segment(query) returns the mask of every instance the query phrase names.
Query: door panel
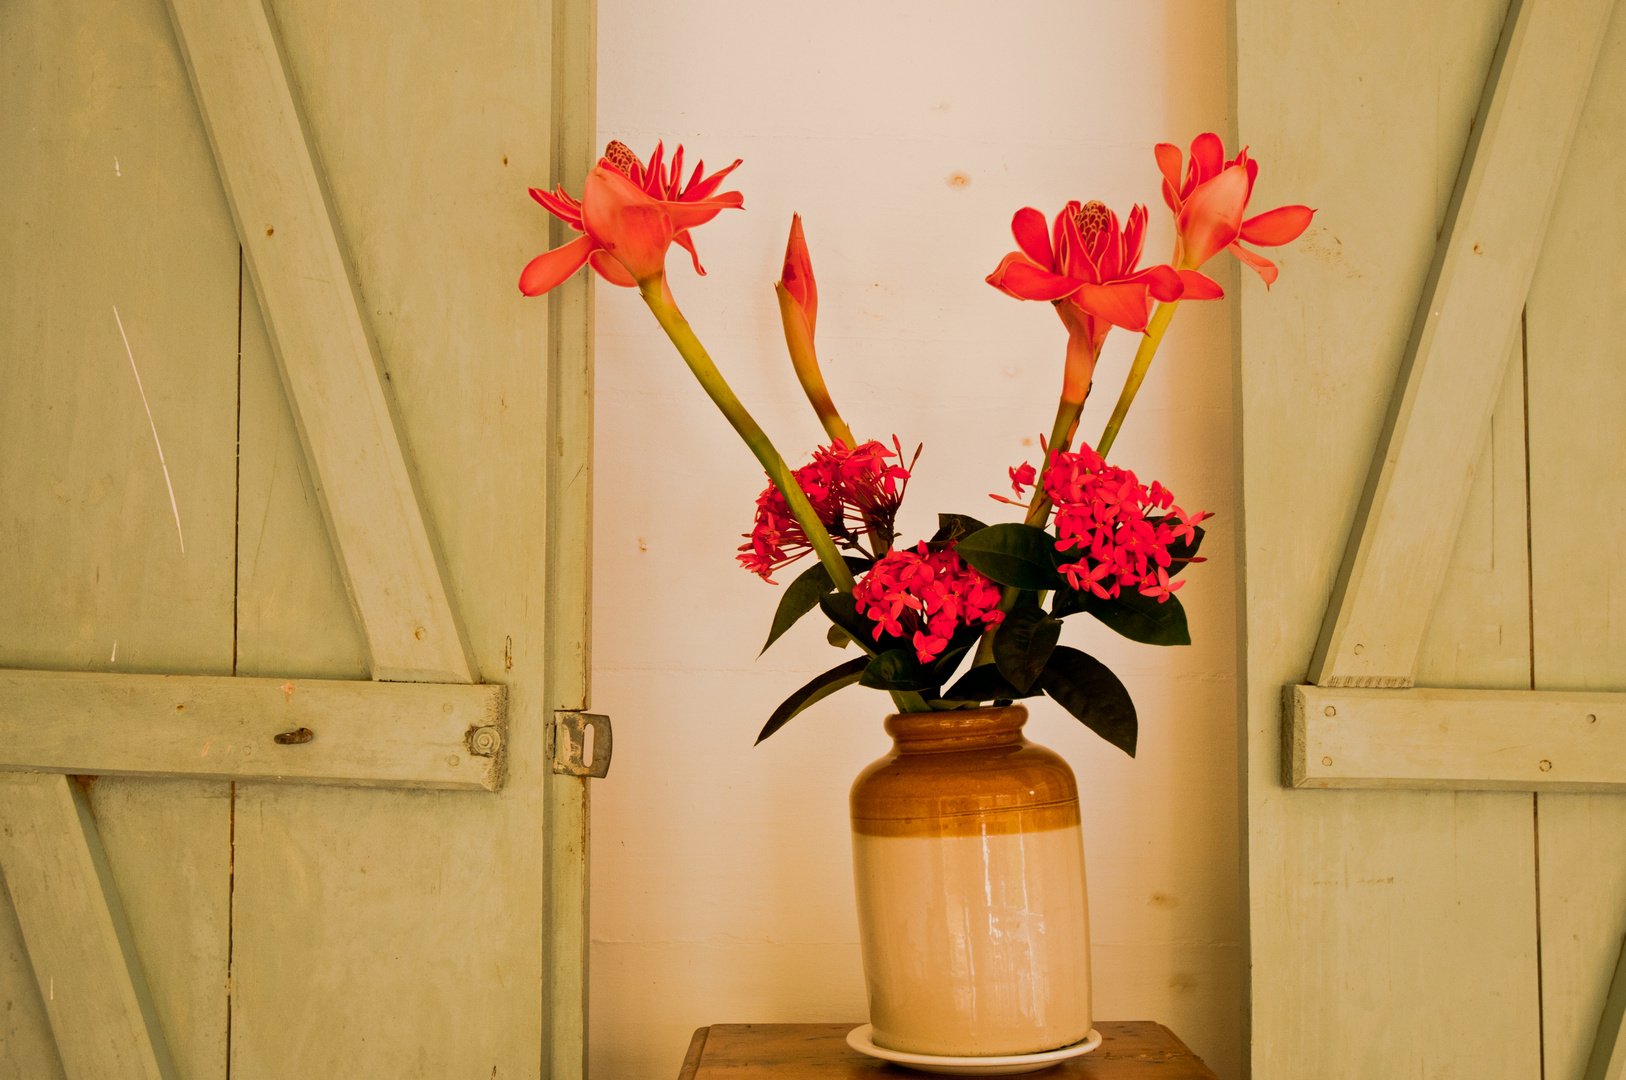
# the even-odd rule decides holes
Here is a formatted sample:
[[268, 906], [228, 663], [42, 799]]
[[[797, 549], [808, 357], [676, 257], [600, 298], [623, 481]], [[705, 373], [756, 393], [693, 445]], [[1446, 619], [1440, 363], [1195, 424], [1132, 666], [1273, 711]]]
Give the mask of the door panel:
[[[1626, 145], [1626, 6], [1617, 3], [1566, 169], [1527, 307], [1533, 584], [1534, 673], [1536, 689], [1626, 690], [1626, 361], [1626, 279], [1616, 254], [1626, 243]], [[1547, 1080], [1581, 1080], [1626, 931], [1626, 795], [1539, 795], [1543, 998]]]
[[[237, 347], [237, 238], [162, 0], [74, 3], [23, 2], [7, 5], [0, 42], [0, 144], [9, 148], [0, 158], [0, 355], [6, 387], [0, 412], [0, 666], [84, 670], [232, 673]], [[93, 785], [91, 800], [173, 1058], [187, 1078], [224, 1076], [230, 785], [181, 781], [152, 783], [108, 778]], [[8, 898], [0, 891], [0, 950], [21, 960], [0, 965], [0, 998], [22, 1003], [0, 1043], [0, 1076], [60, 1076], [60, 1064]]]

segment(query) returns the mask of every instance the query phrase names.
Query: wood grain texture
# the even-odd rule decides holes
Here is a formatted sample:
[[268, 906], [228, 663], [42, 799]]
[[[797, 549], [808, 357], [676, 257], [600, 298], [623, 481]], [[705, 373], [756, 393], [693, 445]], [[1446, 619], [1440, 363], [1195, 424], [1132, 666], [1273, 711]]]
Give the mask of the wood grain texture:
[[1299, 788], [1412, 789], [1423, 790], [1601, 792], [1626, 795], [1626, 693], [1596, 693], [1434, 689], [1382, 690], [1297, 686], [1285, 693], [1284, 782]]
[[100, 838], [82, 788], [63, 775], [16, 774], [0, 777], [0, 861], [6, 866], [6, 886], [26, 942], [37, 983], [44, 991], [44, 1004], [68, 1080], [175, 1080], [176, 1074]]
[[[231, 668], [237, 341], [237, 237], [164, 6], [157, 0], [73, 0], [8, 4], [0, 37], [0, 193], [0, 561], [0, 667], [230, 674]], [[101, 780], [90, 802], [177, 1071], [190, 1080], [224, 1077], [225, 1056], [229, 788], [225, 783], [184, 781], [161, 785], [166, 799], [146, 798], [133, 781]], [[45, 1012], [51, 987], [38, 988], [10, 911], [0, 918], [0, 999], [16, 1004], [0, 1023], [0, 1075], [36, 1079], [63, 1075]], [[83, 936], [86, 927], [62, 925], [64, 935]], [[46, 951], [74, 943], [39, 942]]]
[[314, 148], [288, 79], [274, 19], [262, 0], [170, 0], [170, 10], [255, 286], [345, 581], [367, 640], [374, 676], [387, 681], [473, 682], [476, 670], [442, 568], [436, 535], [421, 513], [414, 466], [397, 431], [392, 398]]
[[[909, 1071], [858, 1053], [846, 1045], [846, 1034], [856, 1025], [847, 1024], [740, 1024], [714, 1025], [697, 1031], [678, 1080], [840, 1080], [895, 1076]], [[1046, 1077], [1075, 1077], [1096, 1080], [1215, 1080], [1215, 1074], [1168, 1029], [1152, 1021], [1126, 1022], [1099, 1021], [1095, 1026], [1102, 1036], [1101, 1045], [1086, 1055], [1068, 1060], [1045, 1072]]]
[[[593, 463], [594, 381], [593, 322], [595, 274], [580, 273], [548, 294], [547, 455], [547, 581], [548, 702], [552, 709], [585, 710], [591, 705]], [[554, 774], [550, 768], [547, 837], [550, 1017], [549, 1067], [552, 1080], [578, 1080], [587, 1074], [590, 931], [590, 784], [587, 778]], [[553, 0], [551, 176], [570, 191], [578, 192], [598, 157], [596, 97], [597, 59], [595, 0]], [[551, 215], [547, 235], [551, 247], [566, 243], [575, 235]], [[550, 739], [558, 739], [558, 726], [549, 724]]]
[[[1246, 864], [1250, 990], [1250, 1071], [1255, 1080], [1405, 1076], [1529, 1078], [1540, 1068], [1532, 796], [1516, 793], [1301, 791], [1282, 786], [1280, 692], [1306, 676], [1417, 311], [1507, 8], [1498, 0], [1425, 5], [1235, 0], [1237, 119], [1241, 139], [1264, 161], [1254, 198], [1259, 207], [1299, 201], [1319, 208], [1315, 225], [1282, 256], [1282, 275], [1270, 291], [1245, 279], [1238, 304], [1246, 672]], [[1473, 629], [1439, 621], [1428, 632], [1440, 641], [1485, 641], [1484, 621], [1512, 623], [1529, 602], [1512, 581], [1493, 612], [1475, 604], [1455, 609]], [[1509, 678], [1505, 653], [1462, 650], [1441, 678], [1462, 685]], [[1506, 470], [1493, 481], [1492, 503], [1503, 503], [1502, 485], [1523, 480]], [[1450, 558], [1485, 556], [1459, 544]]]
[[1544, 235], [1560, 174], [1555, 165], [1566, 158], [1614, 0], [1513, 0], [1467, 145], [1463, 163], [1405, 350], [1397, 385], [1310, 668], [1310, 682], [1331, 686], [1409, 686], [1414, 678], [1418, 650], [1446, 572], [1475, 465], [1479, 460]]
[[[502, 783], [507, 722], [505, 688], [499, 685], [418, 684], [171, 675], [138, 675], [0, 670], [0, 768], [94, 775], [163, 776], [495, 791]], [[480, 728], [496, 729], [496, 754], [476, 755], [471, 733]], [[274, 737], [303, 729], [314, 733], [308, 741], [280, 745]]]
[[[546, 927], [550, 872], [542, 851], [548, 822], [546, 657], [553, 644], [545, 631], [547, 310], [515, 289], [519, 268], [547, 244], [544, 215], [523, 189], [550, 183], [550, 8], [481, 5], [392, 11], [286, 0], [273, 8], [331, 201], [398, 409], [401, 437], [416, 462], [424, 515], [434, 521], [480, 677], [509, 689], [510, 779], [498, 795], [255, 785], [238, 787], [232, 1074], [440, 1076], [548, 1076], [550, 1051]], [[313, 492], [280, 489], [305, 478], [248, 456], [286, 453], [293, 423], [271, 409], [256, 443], [244, 442], [244, 522], [266, 523], [253, 543], [261, 571], [243, 579], [242, 607], [254, 613], [255, 632], [240, 639], [239, 672], [353, 678], [355, 630], [334, 619]], [[277, 379], [247, 369], [270, 361], [269, 347], [251, 344], [245, 313], [244, 411], [264, 409]], [[302, 559], [315, 560], [296, 590], [278, 580]]]
[[[1558, 691], [1626, 691], [1626, 458], [1626, 368], [1621, 364], [1620, 342], [1626, 339], [1626, 281], [1617, 267], [1588, 267], [1626, 240], [1626, 192], [1619, 180], [1626, 157], [1619, 134], [1626, 126], [1626, 7], [1618, 5], [1604, 38], [1592, 86], [1566, 167], [1527, 307], [1531, 494], [1533, 673], [1536, 688]], [[1538, 796], [1545, 1047], [1547, 1080], [1578, 1080], [1586, 1071], [1626, 930], [1626, 799], [1619, 795], [1542, 795]]]

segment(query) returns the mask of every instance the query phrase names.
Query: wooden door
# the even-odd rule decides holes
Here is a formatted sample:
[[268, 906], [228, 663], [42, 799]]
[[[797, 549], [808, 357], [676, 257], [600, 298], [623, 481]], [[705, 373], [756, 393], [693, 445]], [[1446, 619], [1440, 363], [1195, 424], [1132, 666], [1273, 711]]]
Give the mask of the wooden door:
[[1626, 281], [1611, 255], [1626, 239], [1626, 8], [1585, 0], [1460, 0], [1430, 4], [1236, 1], [1237, 125], [1262, 161], [1262, 200], [1297, 198], [1320, 209], [1272, 292], [1243, 281], [1239, 346], [1246, 582], [1246, 814], [1253, 1077], [1523, 1077], [1600, 1080], [1626, 1071], [1626, 970], [1619, 971], [1626, 917], [1626, 648], [1620, 637], [1626, 497]]
[[524, 188], [579, 181], [593, 158], [591, 4], [411, 6], [301, 0], [21, 0], [0, 15], [0, 720], [0, 1077], [580, 1077], [584, 1062], [586, 780], [553, 773], [554, 711], [586, 709], [586, 611], [591, 381], [588, 284], [524, 304], [513, 284], [519, 268], [551, 239]]

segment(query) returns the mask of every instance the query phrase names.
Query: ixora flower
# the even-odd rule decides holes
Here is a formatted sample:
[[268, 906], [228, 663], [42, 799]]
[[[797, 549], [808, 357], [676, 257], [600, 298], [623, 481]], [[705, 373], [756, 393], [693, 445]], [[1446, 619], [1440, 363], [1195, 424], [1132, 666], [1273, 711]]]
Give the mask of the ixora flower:
[[854, 594], [858, 614], [874, 621], [873, 639], [878, 642], [886, 634], [910, 641], [921, 663], [929, 663], [942, 653], [961, 626], [998, 626], [1005, 614], [998, 610], [1002, 592], [990, 579], [964, 563], [952, 548], [935, 551], [924, 541], [913, 550], [893, 550], [877, 562], [857, 583]]
[[584, 236], [537, 257], [524, 268], [518, 286], [527, 297], [545, 294], [588, 264], [611, 284], [632, 287], [663, 275], [668, 247], [675, 242], [690, 253], [696, 272], [705, 275], [688, 231], [713, 219], [722, 209], [743, 208], [743, 196], [737, 191], [714, 193], [740, 161], [703, 178], [704, 162], [698, 163], [686, 185], [682, 182], [683, 149], [680, 144], [666, 165], [663, 144], [658, 144], [647, 167], [626, 145], [613, 140], [586, 180], [580, 203], [559, 188], [551, 193], [532, 187], [529, 194], [553, 215]]
[[[893, 450], [874, 439], [850, 450], [839, 441], [816, 450], [811, 463], [793, 473], [796, 482], [805, 493], [821, 523], [837, 546], [874, 558], [885, 554], [890, 547], [895, 517], [906, 489], [911, 470], [902, 465], [901, 448], [895, 436]], [[771, 573], [812, 551], [810, 541], [777, 485], [771, 483], [758, 497], [755, 523], [737, 557], [742, 566], [773, 584]], [[863, 540], [868, 538], [871, 550], [865, 550]]]
[[1176, 145], [1160, 142], [1154, 150], [1163, 178], [1162, 191], [1166, 203], [1176, 216], [1177, 240], [1173, 262], [1180, 270], [1188, 299], [1210, 299], [1223, 295], [1218, 283], [1196, 271], [1220, 250], [1227, 250], [1258, 273], [1268, 287], [1279, 276], [1275, 263], [1241, 246], [1239, 240], [1262, 246], [1282, 246], [1297, 238], [1309, 225], [1315, 211], [1303, 205], [1286, 205], [1244, 220], [1244, 215], [1259, 170], [1244, 147], [1233, 160], [1225, 160], [1222, 140], [1211, 132], [1194, 139], [1183, 180], [1181, 175], [1182, 153]]
[[[1175, 562], [1203, 561], [1195, 558], [1177, 559], [1169, 550], [1175, 543], [1194, 544], [1198, 525], [1209, 516], [1206, 512], [1190, 514], [1173, 504], [1173, 495], [1158, 482], [1143, 486], [1132, 471], [1107, 465], [1098, 454], [1086, 447], [1076, 452], [1056, 452], [1043, 478], [1046, 494], [1055, 507], [1056, 547], [1059, 552], [1078, 551], [1078, 560], [1058, 567], [1075, 590], [1087, 590], [1104, 599], [1118, 597], [1123, 588], [1132, 588], [1163, 603], [1185, 582], [1170, 582], [1169, 573]], [[1022, 488], [1033, 483], [1033, 469], [1025, 463], [1011, 472], [1014, 491], [1020, 496]]]

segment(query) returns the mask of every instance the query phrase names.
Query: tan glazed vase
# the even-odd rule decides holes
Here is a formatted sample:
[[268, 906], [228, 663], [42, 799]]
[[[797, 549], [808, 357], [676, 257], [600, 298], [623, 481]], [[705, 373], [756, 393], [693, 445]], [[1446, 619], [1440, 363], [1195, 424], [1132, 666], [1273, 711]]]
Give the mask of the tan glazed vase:
[[892, 715], [884, 722], [894, 748], [859, 774], [850, 795], [859, 924], [874, 1043], [887, 1049], [938, 1056], [1016, 1055], [1055, 1049], [1082, 1041], [1091, 1029], [1091, 979], [1084, 857], [1076, 781], [1060, 756], [1021, 737], [1028, 710], [1019, 706]]

